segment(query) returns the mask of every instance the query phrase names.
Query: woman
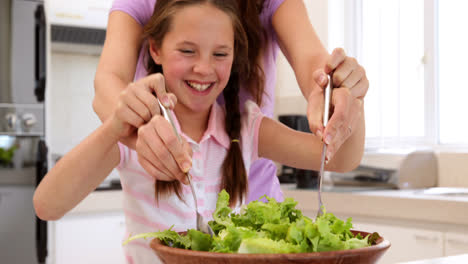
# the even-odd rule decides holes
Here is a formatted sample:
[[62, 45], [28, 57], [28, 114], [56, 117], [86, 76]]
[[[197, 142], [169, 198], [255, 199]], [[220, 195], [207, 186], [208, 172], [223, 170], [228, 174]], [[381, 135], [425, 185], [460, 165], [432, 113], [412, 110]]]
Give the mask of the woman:
[[[309, 21], [303, 1], [298, 0], [241, 1], [240, 3], [244, 11], [244, 28], [253, 28], [253, 37], [249, 37], [249, 49], [256, 35], [255, 26], [260, 27], [265, 34], [259, 49], [249, 50], [260, 50], [258, 61], [264, 76], [264, 89], [266, 94], [263, 98], [261, 109], [264, 114], [271, 117], [273, 113], [274, 95], [274, 88], [276, 80], [276, 56], [280, 47], [292, 67], [302, 92], [308, 103], [307, 114], [311, 130], [328, 144], [327, 158], [331, 159], [338, 149], [351, 135], [356, 128], [356, 120], [360, 113], [349, 110], [356, 100], [361, 103], [368, 89], [368, 82], [364, 70], [353, 58], [347, 57], [341, 49], [335, 50], [330, 56], [323, 46]], [[119, 93], [134, 81], [146, 75], [144, 59], [147, 49], [141, 37], [143, 27], [153, 12], [155, 0], [115, 0], [109, 18], [106, 40], [96, 74], [95, 81], [96, 96], [92, 105], [102, 121], [107, 119], [117, 105]], [[190, 150], [181, 148], [180, 144], [175, 144], [175, 135], [169, 131], [162, 133], [156, 131], [139, 136], [135, 133], [122, 142], [138, 151], [140, 164], [151, 176], [165, 172], [171, 178], [183, 179], [185, 173], [191, 166]], [[251, 165], [249, 177], [249, 192], [247, 201], [258, 199], [263, 193], [282, 201], [282, 195], [276, 175], [276, 166], [269, 160], [260, 160]], [[334, 70], [333, 79], [334, 87], [340, 87], [333, 92], [333, 114], [326, 129], [322, 128], [323, 88], [327, 83], [326, 75]], [[171, 105], [170, 98], [166, 96], [165, 87], [156, 87], [157, 93], [163, 104]], [[244, 102], [248, 97], [241, 94], [241, 101]], [[166, 158], [164, 163], [158, 162], [162, 157]]]

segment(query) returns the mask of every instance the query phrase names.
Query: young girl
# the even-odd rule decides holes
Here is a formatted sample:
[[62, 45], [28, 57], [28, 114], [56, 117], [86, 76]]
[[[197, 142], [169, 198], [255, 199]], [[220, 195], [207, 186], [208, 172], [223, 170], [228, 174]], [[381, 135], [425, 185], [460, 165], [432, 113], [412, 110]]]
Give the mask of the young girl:
[[[345, 96], [336, 96], [333, 102], [333, 112], [330, 118], [327, 129], [323, 128], [321, 120], [323, 115], [323, 95], [321, 91], [326, 85], [326, 73], [333, 71], [334, 87], [343, 87], [334, 91], [349, 90], [348, 96], [364, 100], [369, 85], [364, 68], [354, 58], [346, 56], [342, 49], [335, 49], [330, 55], [322, 44], [307, 14], [306, 3], [315, 1], [287, 0], [232, 0], [238, 3], [244, 29], [248, 38], [250, 67], [264, 73], [260, 83], [264, 88], [263, 99], [260, 108], [266, 116], [273, 117], [275, 102], [275, 88], [277, 80], [276, 62], [280, 51], [284, 54], [296, 77], [298, 86], [307, 104], [307, 115], [311, 131], [316, 135], [331, 136], [330, 149], [338, 149], [355, 128], [353, 121], [359, 113], [347, 111], [349, 99]], [[146, 42], [142, 37], [143, 28], [151, 18], [157, 0], [114, 0], [109, 15], [106, 39], [96, 72], [94, 84], [95, 94], [93, 101], [93, 109], [102, 121], [110, 117], [118, 103], [118, 95], [132, 83], [149, 74], [145, 66]], [[182, 168], [173, 164], [191, 164], [191, 160], [176, 149], [169, 148], [164, 143], [166, 138], [175, 134], [159, 135], [154, 131], [138, 137], [136, 131], [127, 138], [123, 138], [120, 142], [136, 150], [141, 165], [152, 177], [160, 177], [163, 170], [169, 178], [171, 174], [182, 174]], [[248, 174], [249, 189], [246, 202], [254, 200], [265, 194], [282, 202], [283, 196], [278, 179], [276, 165], [270, 160], [262, 158], [253, 163]], [[244, 103], [250, 96], [242, 84], [239, 91], [240, 109], [244, 109]], [[165, 164], [160, 164], [156, 156], [163, 156], [172, 154]], [[164, 98], [166, 90], [160, 89], [157, 94], [157, 98]], [[161, 141], [154, 142], [152, 137], [161, 137]], [[217, 101], [223, 106], [223, 95]], [[333, 130], [329, 127], [338, 127]]]
[[[142, 79], [138, 82], [154, 83], [155, 78], [160, 85], [151, 89], [140, 89], [145, 85], [134, 85], [120, 94], [119, 104], [112, 116], [82, 142], [59, 161], [46, 176], [36, 190], [34, 204], [37, 215], [42, 219], [55, 220], [61, 217], [97, 187], [113, 168], [119, 168], [124, 197], [123, 204], [128, 234], [135, 234], [166, 229], [173, 225], [173, 230], [180, 231], [195, 228], [196, 218], [190, 187], [180, 184], [188, 182], [180, 174], [170, 178], [160, 178], [156, 181], [144, 171], [137, 160], [136, 152], [117, 142], [137, 129], [139, 134], [155, 128], [160, 135], [172, 129], [170, 125], [159, 113], [158, 102], [153, 94], [155, 90], [165, 88], [177, 102], [174, 106], [176, 126], [183, 138], [182, 148], [193, 151], [190, 173], [193, 177], [199, 211], [206, 219], [210, 219], [216, 204], [217, 194], [221, 189], [226, 189], [232, 197], [233, 206], [238, 206], [244, 201], [248, 186], [247, 175], [251, 163], [260, 157], [268, 158], [293, 167], [318, 170], [322, 146], [321, 140], [314, 135], [295, 131], [263, 115], [256, 103], [247, 101], [244, 113], [239, 112], [238, 84], [253, 74], [248, 59], [247, 38], [241, 24], [236, 1], [216, 0], [158, 0], [151, 20], [144, 29], [150, 43], [149, 52], [151, 58], [148, 67], [150, 73], [161, 72]], [[358, 128], [336, 153], [327, 165], [327, 169], [341, 171], [353, 169], [359, 163], [363, 149], [364, 123], [359, 99], [350, 111], [359, 111]], [[128, 263], [153, 263], [156, 257], [145, 241], [135, 241], [125, 247]], [[261, 88], [252, 84], [249, 89], [255, 98], [261, 98]], [[224, 108], [217, 104], [216, 99], [222, 92], [226, 102]], [[162, 156], [157, 159], [162, 163], [166, 162], [167, 157]], [[169, 144], [182, 145], [175, 140]]]

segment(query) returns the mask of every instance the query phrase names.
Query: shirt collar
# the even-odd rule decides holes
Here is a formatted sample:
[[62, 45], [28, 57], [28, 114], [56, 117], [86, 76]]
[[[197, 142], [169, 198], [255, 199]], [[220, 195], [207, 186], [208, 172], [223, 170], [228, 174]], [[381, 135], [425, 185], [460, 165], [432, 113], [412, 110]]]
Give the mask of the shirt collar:
[[[230, 145], [230, 140], [225, 130], [225, 111], [223, 107], [222, 107], [215, 101], [212, 106], [211, 109], [207, 128], [200, 141], [200, 143], [212, 137], [221, 145], [228, 150]], [[180, 125], [177, 118], [174, 113], [174, 118], [176, 127], [181, 135], [184, 136], [187, 141], [197, 144], [197, 143], [182, 132], [181, 133]]]

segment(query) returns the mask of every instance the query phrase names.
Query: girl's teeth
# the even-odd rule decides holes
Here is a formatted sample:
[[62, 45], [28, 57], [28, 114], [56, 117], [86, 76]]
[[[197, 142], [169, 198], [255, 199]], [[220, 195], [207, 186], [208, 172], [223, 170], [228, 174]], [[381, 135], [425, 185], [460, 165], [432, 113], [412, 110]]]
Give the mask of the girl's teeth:
[[189, 85], [190, 86], [195, 89], [199, 91], [203, 91], [210, 87], [211, 84], [202, 84], [190, 82], [187, 82]]

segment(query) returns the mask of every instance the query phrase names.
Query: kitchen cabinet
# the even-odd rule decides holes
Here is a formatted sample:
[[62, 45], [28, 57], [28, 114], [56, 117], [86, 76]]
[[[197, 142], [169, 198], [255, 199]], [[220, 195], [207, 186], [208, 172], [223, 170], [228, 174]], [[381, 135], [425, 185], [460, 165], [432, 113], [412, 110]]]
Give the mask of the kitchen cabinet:
[[468, 233], [461, 233], [447, 232], [445, 235], [444, 247], [445, 249], [445, 255], [448, 256], [463, 254], [468, 254]]
[[119, 212], [96, 212], [98, 213], [75, 214], [63, 217], [62, 219], [53, 223], [54, 227], [55, 239], [53, 243], [54, 247], [52, 259], [52, 264], [81, 264], [85, 263], [89, 264], [114, 263], [114, 264], [125, 263], [125, 258], [123, 253], [122, 242], [125, 231], [125, 222], [123, 213]]
[[377, 232], [391, 242], [391, 246], [378, 263], [381, 264], [386, 264], [424, 259], [430, 258], [443, 257], [444, 255], [444, 233], [440, 231], [428, 230], [410, 227], [395, 226], [384, 224], [374, 224], [358, 222], [353, 222], [354, 229], [366, 231]]

